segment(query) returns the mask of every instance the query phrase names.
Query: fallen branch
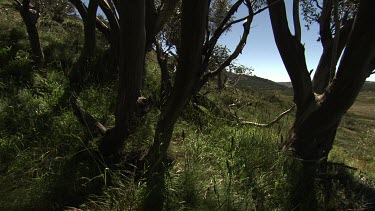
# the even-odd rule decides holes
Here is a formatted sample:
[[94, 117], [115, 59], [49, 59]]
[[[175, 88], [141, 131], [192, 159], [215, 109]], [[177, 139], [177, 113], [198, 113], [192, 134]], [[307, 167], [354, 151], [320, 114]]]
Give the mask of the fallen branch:
[[343, 163], [332, 162], [328, 162], [329, 165], [341, 167], [346, 168], [352, 170], [354, 170], [358, 171], [360, 169], [350, 166], [349, 166]]
[[79, 122], [83, 125], [87, 127], [89, 131], [93, 134], [98, 134], [98, 133], [103, 136], [104, 136], [107, 131], [107, 128], [104, 126], [98, 121], [90, 114], [86, 111], [80, 106], [76, 97], [72, 95], [70, 98], [70, 102], [73, 110], [73, 114], [77, 117]]
[[246, 121], [242, 121], [241, 124], [244, 125], [250, 125], [260, 127], [269, 127], [276, 123], [277, 122], [284, 116], [291, 112], [295, 107], [295, 106], [294, 104], [291, 108], [285, 111], [278, 116], [272, 121], [268, 123], [264, 124], [265, 123], [261, 123]]

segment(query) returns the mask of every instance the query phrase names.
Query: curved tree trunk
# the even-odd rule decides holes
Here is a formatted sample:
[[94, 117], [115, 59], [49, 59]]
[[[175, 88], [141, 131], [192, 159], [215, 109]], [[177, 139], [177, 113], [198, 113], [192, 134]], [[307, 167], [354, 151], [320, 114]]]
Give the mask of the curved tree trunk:
[[39, 11], [38, 11], [34, 9], [30, 8], [30, 0], [23, 0], [21, 5], [17, 0], [16, 5], [16, 7], [18, 11], [19, 11], [24, 22], [26, 27], [31, 48], [33, 61], [38, 64], [42, 63], [44, 59], [44, 56], [40, 41], [39, 36], [38, 30], [36, 26], [38, 18], [39, 18]]
[[[375, 1], [369, 0], [361, 0], [355, 20], [351, 28], [349, 37], [341, 36], [340, 41], [338, 48], [338, 53], [346, 46], [334, 79], [329, 82], [332, 61], [330, 61], [329, 55], [330, 48], [327, 42], [322, 40], [325, 50], [319, 65], [319, 71], [313, 81], [321, 84], [315, 88], [320, 95], [314, 93], [307, 69], [305, 65], [301, 66], [297, 65], [305, 63], [304, 55], [304, 51], [299, 49], [300, 44], [290, 32], [288, 27], [284, 2], [277, 0], [268, 0], [268, 4], [272, 5], [269, 10], [275, 40], [283, 61], [293, 84], [294, 94], [294, 100], [297, 107], [297, 111], [294, 123], [289, 133], [288, 139], [284, 144], [283, 149], [292, 151], [299, 158], [304, 161], [302, 174], [304, 191], [313, 194], [314, 184], [314, 177], [318, 165], [326, 160], [333, 145], [337, 129], [343, 116], [352, 105], [365, 81], [373, 69], [372, 62], [375, 57], [375, 14], [372, 9], [375, 8]], [[303, 197], [296, 193], [292, 201], [296, 206], [303, 202]]]
[[[294, 48], [290, 48], [290, 44], [284, 46], [285, 41], [291, 40], [291, 43], [296, 42], [287, 27], [286, 20], [284, 2], [275, 0], [268, 0], [269, 4], [275, 3], [270, 8], [270, 15], [276, 43], [288, 72], [293, 82], [294, 81], [295, 102], [297, 106], [297, 115], [292, 129], [290, 130], [289, 139], [285, 144], [285, 149], [290, 148], [301, 158], [305, 160], [319, 160], [327, 156], [332, 146], [336, 131], [342, 117], [354, 102], [371, 69], [371, 61], [375, 56], [375, 23], [371, 20], [375, 20], [375, 15], [372, 10], [375, 5], [374, 1], [366, 0], [362, 0], [354, 23], [342, 58], [336, 76], [322, 95], [314, 95], [309, 78], [305, 77], [308, 73], [307, 68], [298, 68], [296, 64], [304, 62], [304, 52]], [[307, 86], [301, 86], [301, 84], [307, 84]]]

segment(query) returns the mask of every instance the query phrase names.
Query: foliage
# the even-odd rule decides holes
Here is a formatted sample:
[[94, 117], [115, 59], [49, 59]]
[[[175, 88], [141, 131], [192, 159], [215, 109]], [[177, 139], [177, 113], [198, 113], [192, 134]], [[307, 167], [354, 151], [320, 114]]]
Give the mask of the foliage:
[[[306, 23], [307, 23], [305, 26], [308, 30], [312, 24], [319, 23], [319, 19], [321, 15], [321, 11], [323, 7], [323, 2], [318, 0], [301, 0], [300, 2], [301, 8], [301, 12]], [[358, 2], [360, 2], [356, 0], [350, 1], [344, 0], [346, 1], [338, 1], [339, 11], [338, 9], [339, 14], [339, 18], [340, 20], [344, 18], [346, 15], [345, 19], [353, 19], [358, 8]], [[334, 33], [334, 25], [333, 21], [334, 19], [333, 17], [332, 19], [331, 25], [332, 33]]]

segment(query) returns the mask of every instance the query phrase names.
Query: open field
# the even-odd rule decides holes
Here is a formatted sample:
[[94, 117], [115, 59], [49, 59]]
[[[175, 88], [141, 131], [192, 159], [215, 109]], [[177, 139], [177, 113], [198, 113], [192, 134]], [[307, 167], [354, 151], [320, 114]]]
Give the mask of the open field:
[[344, 117], [337, 133], [336, 142], [333, 150], [331, 153], [331, 158], [338, 162], [343, 162], [350, 166], [357, 168], [362, 172], [369, 176], [373, 180], [375, 180], [375, 113], [375, 92], [361, 92], [353, 106], [352, 106]]

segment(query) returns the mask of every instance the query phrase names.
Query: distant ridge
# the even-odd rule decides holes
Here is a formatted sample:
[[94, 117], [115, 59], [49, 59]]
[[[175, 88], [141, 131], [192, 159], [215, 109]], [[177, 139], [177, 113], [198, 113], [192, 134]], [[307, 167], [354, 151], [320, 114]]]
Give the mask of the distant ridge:
[[277, 90], [290, 91], [291, 89], [283, 85], [277, 83], [273, 81], [255, 76], [251, 76], [243, 74], [235, 74], [227, 72], [224, 74], [230, 79], [231, 83], [234, 83], [235, 87], [240, 88], [248, 88], [259, 91], [266, 91]]
[[276, 82], [279, 84], [285, 86], [289, 88], [292, 88], [293, 87], [291, 82]]
[[373, 81], [366, 81], [363, 87], [362, 86], [362, 91], [373, 91], [371, 92], [375, 91], [375, 82]]
[[[366, 81], [361, 91], [375, 91], [375, 82], [371, 81]], [[278, 82], [278, 84], [285, 86], [289, 88], [292, 88], [292, 83], [290, 82]]]

